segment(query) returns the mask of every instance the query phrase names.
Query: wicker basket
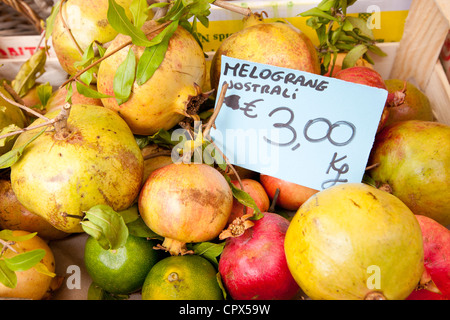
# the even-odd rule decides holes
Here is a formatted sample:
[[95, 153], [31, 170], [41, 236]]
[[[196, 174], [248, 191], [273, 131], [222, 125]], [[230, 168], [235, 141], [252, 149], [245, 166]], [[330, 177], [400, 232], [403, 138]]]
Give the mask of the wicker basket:
[[0, 36], [38, 35], [43, 31], [41, 22], [48, 17], [54, 4], [58, 0], [0, 0]]

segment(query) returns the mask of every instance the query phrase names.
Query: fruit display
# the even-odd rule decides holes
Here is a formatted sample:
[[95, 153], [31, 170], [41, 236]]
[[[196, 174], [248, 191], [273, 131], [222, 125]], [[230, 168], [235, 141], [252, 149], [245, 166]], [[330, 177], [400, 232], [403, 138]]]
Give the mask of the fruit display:
[[[378, 71], [372, 55], [386, 56], [364, 18], [347, 14], [347, 8], [357, 1], [322, 0], [316, 7], [299, 14], [317, 34], [316, 40], [286, 21], [269, 19], [266, 12], [258, 12], [223, 1], [58, 0], [46, 21], [42, 48], [25, 63], [19, 75], [0, 83], [0, 299], [163, 300], [267, 301], [278, 300], [450, 300], [450, 126], [435, 118], [431, 99], [409, 79], [387, 79]], [[228, 82], [220, 88], [223, 56], [311, 74], [319, 78], [358, 88], [369, 86], [386, 93], [386, 102], [380, 100], [380, 119], [373, 119], [374, 137], [361, 182], [338, 181], [327, 188], [317, 189], [232, 163], [210, 134], [223, 104], [248, 116], [252, 104], [236, 107], [224, 103]], [[242, 29], [228, 36], [214, 52], [204, 52], [196, 24], [208, 27], [212, 5], [241, 14]], [[40, 82], [38, 75], [44, 73], [49, 40], [67, 79], [56, 87]], [[327, 122], [331, 123], [326, 137], [332, 142], [331, 132], [346, 121]], [[273, 125], [297, 134], [289, 121]], [[314, 88], [319, 95], [327, 86]], [[358, 104], [359, 111], [369, 107]], [[298, 160], [298, 167], [308, 167]]]

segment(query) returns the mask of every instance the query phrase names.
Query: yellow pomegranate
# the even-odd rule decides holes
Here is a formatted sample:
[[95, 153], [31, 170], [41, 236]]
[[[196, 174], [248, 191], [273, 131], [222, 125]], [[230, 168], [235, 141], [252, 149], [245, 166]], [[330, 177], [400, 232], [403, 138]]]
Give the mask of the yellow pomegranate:
[[27, 210], [17, 199], [11, 187], [11, 182], [8, 180], [0, 180], [0, 229], [21, 230], [31, 232], [37, 232], [38, 236], [43, 239], [48, 241], [61, 239], [66, 237], [68, 234], [56, 228], [43, 218]]
[[[49, 275], [39, 272], [34, 267], [27, 270], [16, 272], [17, 280], [17, 284], [14, 288], [10, 288], [0, 283], [0, 297], [5, 298], [18, 298], [36, 300], [40, 300], [45, 297], [51, 286], [53, 278]], [[3, 256], [5, 258], [11, 258], [19, 254], [31, 251], [37, 249], [43, 249], [47, 252], [41, 261], [51, 273], [55, 273], [55, 259], [52, 251], [48, 244], [38, 236], [36, 235], [30, 239], [23, 241], [18, 241], [9, 248], [4, 251]], [[21, 230], [13, 231], [13, 236], [22, 236], [30, 234], [29, 232]]]
[[[107, 19], [108, 0], [68, 0], [62, 2], [61, 14], [58, 13], [55, 19], [52, 34], [52, 42], [54, 50], [62, 68], [70, 75], [74, 75], [78, 70], [74, 63], [81, 60], [83, 53], [94, 40], [98, 41], [99, 43], [104, 44], [114, 39], [118, 32], [112, 28]], [[132, 0], [116, 0], [117, 3], [125, 9], [127, 16], [131, 17], [131, 13], [129, 9]], [[73, 38], [69, 33], [69, 28]]]
[[392, 300], [404, 299], [413, 291], [420, 279], [423, 271], [423, 247], [421, 230], [418, 221], [406, 205], [393, 195], [362, 183], [350, 183], [331, 187], [313, 195], [299, 209], [290, 223], [285, 240], [285, 252], [289, 268], [294, 278], [309, 298], [327, 300], [382, 299]]
[[[151, 77], [144, 83], [140, 85], [134, 82], [131, 94], [127, 101], [119, 105], [114, 96], [113, 84], [117, 68], [125, 59], [131, 47], [139, 61], [145, 48], [133, 45], [120, 50], [100, 63], [97, 84], [98, 91], [113, 97], [102, 99], [103, 105], [119, 114], [127, 123], [134, 134], [145, 135], [151, 135], [162, 129], [169, 130], [177, 124], [188, 115], [188, 107], [198, 98], [202, 96], [201, 92], [206, 76], [206, 63], [203, 51], [193, 36], [182, 27], [178, 27], [170, 39], [167, 51], [161, 64]], [[119, 34], [112, 42], [105, 54], [109, 53], [128, 41], [130, 37]], [[158, 23], [152, 20], [144, 23], [142, 30], [146, 33], [149, 40], [156, 36], [161, 30], [149, 33]]]
[[186, 243], [209, 241], [217, 237], [226, 225], [231, 212], [233, 201], [232, 191], [226, 180], [219, 171], [209, 165], [193, 163], [189, 164], [179, 163], [181, 164], [172, 163], [155, 170], [146, 181], [140, 192], [138, 203], [140, 213], [146, 225], [157, 234], [165, 238], [162, 247], [173, 255], [183, 254], [187, 252]]
[[244, 28], [224, 40], [214, 55], [211, 64], [210, 74], [211, 88], [216, 90], [219, 82], [221, 67], [221, 55], [280, 67], [284, 67], [313, 73], [320, 74], [320, 67], [318, 55], [312, 41], [300, 30], [289, 24], [281, 22], [275, 22], [269, 23], [264, 20], [261, 15], [254, 14], [244, 18]]
[[[78, 104], [72, 106], [67, 120], [68, 136], [59, 137], [56, 130], [48, 130], [25, 147], [23, 155], [11, 167], [11, 182], [12, 188], [19, 202], [30, 211], [44, 218], [58, 229], [68, 233], [83, 232], [80, 221], [85, 211], [98, 204], [108, 205], [117, 211], [125, 210], [131, 206], [138, 195], [142, 184], [143, 168], [143, 159], [140, 148], [126, 123], [114, 112], [104, 107]], [[41, 129], [34, 129], [21, 134], [16, 141], [15, 147], [21, 146], [30, 140]], [[51, 120], [59, 115], [59, 109], [46, 114]], [[38, 119], [32, 124], [37, 125], [42, 123], [43, 119]]]

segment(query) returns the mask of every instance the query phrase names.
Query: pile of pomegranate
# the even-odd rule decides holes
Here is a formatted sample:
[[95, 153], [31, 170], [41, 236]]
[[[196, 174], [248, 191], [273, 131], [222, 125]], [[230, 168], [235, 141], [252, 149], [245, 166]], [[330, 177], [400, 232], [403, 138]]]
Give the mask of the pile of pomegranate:
[[[0, 144], [0, 230], [21, 230], [35, 233], [50, 243], [86, 236], [94, 237], [109, 250], [117, 250], [129, 234], [159, 240], [153, 250], [162, 250], [168, 255], [204, 255], [213, 263], [226, 300], [283, 300], [302, 299], [325, 300], [450, 300], [450, 126], [435, 120], [428, 97], [413, 84], [403, 79], [384, 79], [369, 63], [349, 67], [337, 66], [332, 78], [387, 90], [388, 94], [368, 161], [364, 182], [340, 184], [319, 190], [232, 165], [210, 139], [208, 134], [220, 109], [210, 103], [222, 103], [217, 93], [221, 69], [221, 57], [225, 56], [313, 73], [320, 75], [322, 62], [313, 43], [302, 31], [285, 22], [269, 22], [261, 15], [251, 13], [244, 17], [242, 30], [227, 37], [209, 62], [193, 31], [177, 20], [185, 11], [164, 20], [164, 14], [173, 14], [166, 2], [147, 10], [145, 17], [137, 15], [136, 1], [62, 0], [54, 16], [52, 38], [55, 53], [68, 76], [68, 82], [53, 90], [44, 105], [40, 99], [29, 102], [26, 96], [10, 95], [13, 86], [6, 84], [0, 88], [2, 102], [6, 105], [0, 135], [19, 130], [19, 135]], [[120, 31], [114, 30], [109, 21], [114, 14], [130, 21]], [[14, 297], [14, 289], [0, 282], [0, 296]], [[42, 103], [41, 113], [30, 113], [30, 107]], [[210, 149], [211, 159], [196, 157], [206, 149]], [[48, 283], [48, 291], [57, 292], [66, 284], [60, 282], [57, 289]], [[17, 276], [22, 290], [28, 279]], [[216, 250], [215, 257], [210, 256], [204, 246]], [[20, 111], [14, 104], [24, 105], [28, 111]], [[133, 24], [143, 33], [136, 34]], [[42, 293], [37, 299], [49, 298]]]

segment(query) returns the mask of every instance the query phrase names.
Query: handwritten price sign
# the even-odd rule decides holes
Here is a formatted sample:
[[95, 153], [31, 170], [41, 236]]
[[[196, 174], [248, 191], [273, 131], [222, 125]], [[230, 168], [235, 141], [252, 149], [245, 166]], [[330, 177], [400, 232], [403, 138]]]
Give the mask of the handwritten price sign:
[[339, 183], [354, 182], [361, 182], [387, 96], [387, 91], [380, 89], [304, 72], [241, 60], [223, 56], [218, 96], [224, 83], [228, 84], [222, 108], [216, 120], [216, 129], [211, 130], [211, 136], [230, 161], [235, 165], [315, 189], [321, 190]]

